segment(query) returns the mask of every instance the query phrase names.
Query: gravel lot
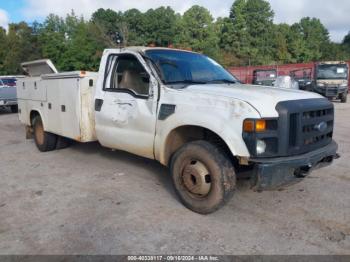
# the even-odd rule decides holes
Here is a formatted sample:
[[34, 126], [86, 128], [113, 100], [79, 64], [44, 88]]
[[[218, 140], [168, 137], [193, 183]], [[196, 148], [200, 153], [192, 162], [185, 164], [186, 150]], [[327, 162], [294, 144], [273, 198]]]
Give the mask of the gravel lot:
[[179, 203], [172, 188], [168, 171], [158, 163], [122, 152], [112, 151], [101, 147], [98, 143], [84, 144], [77, 144], [67, 149], [48, 153], [39, 153], [32, 140], [25, 140], [24, 127], [20, 125], [17, 116], [4, 111], [0, 113], [0, 254], [182, 254], [350, 254], [350, 135], [350, 104], [336, 103], [336, 124], [335, 139], [339, 143], [341, 158], [335, 161], [332, 166], [315, 171], [303, 181], [284, 190], [258, 193], [251, 191], [246, 180], [239, 180], [237, 194], [224, 208], [213, 214], [204, 216], [189, 211]]

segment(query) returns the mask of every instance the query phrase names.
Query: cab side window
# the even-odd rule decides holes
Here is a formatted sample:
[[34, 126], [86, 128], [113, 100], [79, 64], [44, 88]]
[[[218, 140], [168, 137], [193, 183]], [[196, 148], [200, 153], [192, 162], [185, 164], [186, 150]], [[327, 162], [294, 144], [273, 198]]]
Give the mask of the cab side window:
[[132, 55], [124, 55], [117, 58], [114, 65], [113, 71], [111, 75], [110, 83], [108, 91], [127, 92], [131, 92], [132, 94], [145, 97], [149, 95], [150, 82], [149, 79], [150, 78], [148, 74], [142, 65], [136, 57]]

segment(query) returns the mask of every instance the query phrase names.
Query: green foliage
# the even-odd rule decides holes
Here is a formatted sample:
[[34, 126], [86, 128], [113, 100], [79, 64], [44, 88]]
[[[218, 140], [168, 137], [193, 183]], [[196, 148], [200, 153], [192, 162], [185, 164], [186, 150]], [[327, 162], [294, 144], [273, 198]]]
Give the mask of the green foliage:
[[296, 31], [301, 35], [305, 45], [306, 51], [304, 61], [312, 60], [317, 60], [321, 59], [323, 54], [322, 51], [322, 46], [330, 43], [328, 30], [323, 26], [319, 19], [306, 17], [307, 18], [302, 18], [300, 22], [294, 25]]
[[39, 40], [41, 44], [42, 48], [42, 56], [45, 58], [50, 58], [56, 65], [60, 65], [59, 64], [62, 54], [66, 52], [67, 48], [65, 36], [66, 32], [66, 28], [65, 21], [61, 18], [52, 14], [50, 14], [44, 22], [39, 32]]
[[274, 43], [272, 39], [273, 33], [273, 16], [274, 14], [269, 3], [263, 0], [236, 0], [233, 4], [230, 11], [230, 17], [222, 20], [220, 39], [220, 47], [235, 54], [243, 61], [247, 63], [258, 63], [256, 64], [268, 63], [271, 59], [273, 52], [271, 47]]
[[128, 45], [142, 46], [147, 45], [146, 34], [147, 32], [145, 26], [145, 15], [137, 9], [131, 9], [124, 12], [123, 17], [124, 24], [128, 25], [128, 38], [126, 44], [124, 40], [124, 44]]
[[213, 18], [208, 10], [203, 7], [196, 5], [185, 12], [178, 24], [179, 33], [176, 39], [176, 46], [192, 49], [195, 51], [203, 52], [209, 55], [214, 57], [217, 55], [219, 38], [217, 36], [216, 28], [213, 22]]
[[342, 50], [346, 53], [348, 59], [350, 59], [350, 30], [349, 33], [345, 36], [341, 46], [342, 46]]
[[290, 38], [290, 34], [292, 33], [290, 28], [289, 25], [285, 24], [281, 24], [277, 25], [274, 25], [273, 30], [273, 34], [272, 39], [274, 39], [273, 43], [273, 47], [275, 51], [273, 55], [274, 60], [279, 64], [286, 63], [295, 62], [292, 57], [291, 43], [295, 40], [294, 38]]
[[41, 52], [41, 47], [38, 38], [37, 34], [34, 33], [34, 28], [29, 26], [24, 22], [16, 24], [9, 24], [9, 30], [6, 36], [4, 49], [5, 53], [3, 57], [2, 68], [1, 74], [17, 74], [21, 73], [20, 63], [24, 61], [32, 60], [40, 58]]
[[42, 58], [50, 58], [61, 71], [78, 70], [98, 70], [100, 58], [105, 48], [114, 48], [119, 46], [116, 40], [122, 38], [124, 46], [143, 45], [152, 45], [165, 47], [172, 46], [201, 52], [216, 59], [225, 66], [256, 64], [275, 64], [303, 62], [322, 60], [343, 60], [350, 59], [350, 31], [341, 44], [330, 42], [329, 33], [319, 19], [306, 17], [293, 25], [273, 23], [274, 13], [267, 0], [234, 0], [228, 17], [214, 19], [208, 10], [198, 5], [193, 6], [182, 15], [178, 14], [170, 7], [161, 7], [143, 12], [136, 9], [131, 9], [124, 12], [107, 9], [99, 9], [94, 13], [89, 21], [77, 16], [73, 12], [64, 18], [51, 14], [41, 24], [35, 23], [29, 25], [25, 22], [10, 24], [8, 32], [0, 27], [0, 75], [7, 74], [21, 74], [20, 63], [26, 61]]
[[178, 18], [173, 9], [169, 7], [161, 7], [154, 10], [152, 9], [148, 10], [144, 15], [143, 25], [144, 37], [146, 43], [149, 44], [153, 43], [158, 46], [168, 46], [174, 43], [174, 39], [176, 35], [176, 31], [177, 21]]
[[6, 56], [7, 42], [6, 44], [7, 40], [6, 31], [2, 28], [0, 26], [0, 72], [5, 72], [6, 68], [6, 64], [4, 62]]

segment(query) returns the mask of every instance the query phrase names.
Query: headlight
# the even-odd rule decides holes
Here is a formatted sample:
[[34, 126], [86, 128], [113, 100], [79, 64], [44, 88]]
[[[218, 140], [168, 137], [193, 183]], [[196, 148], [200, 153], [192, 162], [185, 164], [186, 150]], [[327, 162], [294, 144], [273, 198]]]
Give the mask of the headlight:
[[324, 87], [326, 85], [323, 83], [318, 83], [317, 86], [320, 87]]
[[257, 140], [256, 147], [256, 151], [258, 155], [262, 155], [261, 154], [265, 153], [266, 149], [266, 143], [262, 140]]
[[342, 87], [345, 88], [343, 87], [348, 87], [348, 84], [346, 83], [344, 83], [339, 86]]
[[243, 123], [243, 131], [242, 136], [251, 155], [257, 157], [268, 157], [275, 156], [278, 152], [278, 143], [279, 145], [278, 136], [278, 118], [272, 118], [268, 119], [245, 119]]

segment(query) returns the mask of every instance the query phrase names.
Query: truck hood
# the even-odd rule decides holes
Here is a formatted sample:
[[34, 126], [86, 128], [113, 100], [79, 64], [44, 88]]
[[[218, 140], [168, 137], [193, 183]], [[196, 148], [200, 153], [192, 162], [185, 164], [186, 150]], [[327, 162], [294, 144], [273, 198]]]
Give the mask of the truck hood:
[[236, 99], [244, 101], [248, 103], [254, 108], [258, 111], [261, 117], [277, 117], [278, 114], [275, 108], [277, 104], [282, 101], [293, 100], [309, 99], [316, 98], [321, 98], [323, 97], [315, 93], [297, 90], [284, 89], [280, 88], [273, 87], [252, 85], [238, 84], [209, 84], [205, 85], [192, 85], [182, 90], [186, 92], [191, 92], [198, 94], [206, 94], [212, 97], [219, 96]]

